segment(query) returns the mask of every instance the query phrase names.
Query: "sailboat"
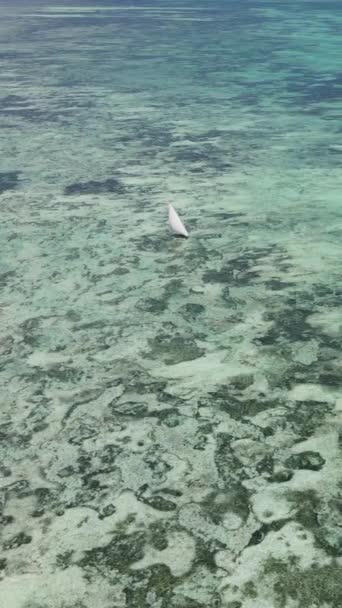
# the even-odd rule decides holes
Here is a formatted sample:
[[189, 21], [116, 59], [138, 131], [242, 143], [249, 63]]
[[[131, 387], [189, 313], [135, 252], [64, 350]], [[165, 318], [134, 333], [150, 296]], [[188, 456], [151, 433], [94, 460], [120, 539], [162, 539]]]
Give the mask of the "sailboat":
[[190, 237], [184, 225], [177, 212], [171, 204], [168, 204], [168, 223], [171, 230], [175, 235], [180, 236], [187, 238]]

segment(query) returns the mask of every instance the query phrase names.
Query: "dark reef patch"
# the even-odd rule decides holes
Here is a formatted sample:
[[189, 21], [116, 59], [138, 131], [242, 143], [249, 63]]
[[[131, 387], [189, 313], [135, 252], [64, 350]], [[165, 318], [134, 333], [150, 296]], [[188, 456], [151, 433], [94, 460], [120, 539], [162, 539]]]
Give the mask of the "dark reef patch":
[[318, 452], [308, 451], [307, 451], [291, 455], [286, 461], [285, 465], [290, 468], [297, 469], [304, 469], [308, 470], [317, 471], [321, 469], [325, 463], [324, 459]]
[[328, 606], [332, 608], [340, 608], [342, 605], [342, 585], [341, 568], [337, 563], [333, 562], [327, 565], [319, 565], [316, 563], [306, 569], [297, 569], [295, 564], [289, 563], [269, 557], [264, 565], [264, 573], [267, 578], [274, 577], [276, 581], [273, 586], [273, 590], [275, 595], [275, 608], [285, 608], [294, 601], [299, 602], [300, 608], [311, 608], [314, 606]]
[[187, 303], [181, 307], [180, 311], [183, 315], [185, 319], [190, 320], [196, 319], [197, 317], [205, 312], [205, 308], [203, 305], [195, 303]]
[[273, 291], [278, 291], [293, 287], [293, 283], [286, 282], [279, 279], [273, 278], [275, 279], [270, 279], [264, 282], [264, 286], [268, 289], [272, 290]]
[[121, 404], [117, 404], [115, 399], [114, 402], [109, 406], [113, 415], [118, 416], [131, 417], [137, 419], [141, 418], [145, 418], [148, 414], [148, 406], [143, 403], [139, 403], [128, 401]]
[[290, 342], [301, 341], [305, 342], [314, 338], [317, 332], [308, 324], [307, 319], [312, 313], [312, 309], [305, 306], [301, 307], [297, 305], [292, 307], [285, 308], [281, 310], [268, 312], [263, 319], [268, 322], [272, 322], [272, 326], [265, 335], [257, 339], [256, 342], [266, 345], [271, 345], [283, 340]]
[[9, 540], [4, 543], [3, 546], [3, 550], [9, 550], [20, 547], [21, 545], [28, 544], [32, 541], [32, 537], [24, 532], [20, 532]]
[[150, 313], [159, 314], [163, 312], [168, 308], [168, 304], [164, 297], [159, 298], [148, 298], [141, 300], [137, 303], [137, 308], [142, 311]]
[[153, 252], [155, 253], [166, 252], [174, 255], [175, 249], [175, 245], [177, 244], [180, 246], [187, 242], [187, 239], [178, 239], [170, 238], [166, 231], [164, 235], [145, 235], [133, 241], [139, 251]]
[[309, 439], [317, 430], [322, 427], [327, 416], [332, 412], [334, 405], [325, 402], [311, 401], [296, 401], [292, 408], [287, 411], [286, 419], [300, 439], [299, 440]]
[[241, 482], [245, 480], [248, 476], [245, 471], [243, 466], [234, 453], [231, 444], [235, 437], [227, 433], [219, 433], [216, 438], [215, 463], [218, 474], [221, 479], [229, 484], [239, 481]]
[[150, 376], [146, 373], [140, 370], [134, 369], [128, 371], [126, 375], [120, 378], [114, 385], [115, 386], [121, 382], [125, 388], [126, 393], [132, 392], [145, 395], [146, 394], [153, 394], [159, 396], [161, 396], [167, 385], [167, 382], [162, 380], [157, 380]]
[[190, 166], [194, 163], [203, 163], [206, 168], [217, 171], [224, 171], [233, 167], [232, 163], [227, 161], [227, 152], [211, 144], [204, 144], [201, 146], [179, 146], [173, 150], [175, 150], [173, 160], [179, 163], [188, 163]]
[[[317, 76], [317, 72], [313, 70], [301, 70], [297, 76], [293, 69], [293, 77], [287, 80], [287, 89], [291, 94], [294, 93], [298, 96], [292, 99], [292, 103], [298, 104], [298, 100], [307, 109], [315, 108], [323, 103], [329, 102], [340, 101], [341, 95], [342, 75], [338, 72], [331, 76], [322, 78], [321, 75]], [[291, 103], [291, 97], [289, 97], [287, 102]]]
[[145, 497], [140, 495], [138, 499], [142, 502], [159, 511], [166, 512], [174, 511], [178, 506], [173, 502], [164, 498], [163, 496], [157, 496]]
[[261, 527], [254, 531], [251, 536], [247, 546], [252, 546], [260, 544], [265, 538], [269, 532], [274, 531], [279, 531], [285, 524], [288, 520], [279, 520], [273, 522], [269, 524], [262, 524]]
[[[256, 398], [249, 398], [243, 395], [243, 391], [253, 382], [253, 377], [248, 375], [233, 380], [231, 385], [223, 385], [199, 400], [199, 407], [212, 407], [213, 410], [218, 409], [227, 413], [235, 420], [241, 420], [247, 416], [253, 416], [263, 411], [276, 407], [277, 402], [264, 396]], [[234, 388], [234, 382], [237, 383]]]
[[245, 214], [240, 212], [218, 212], [214, 214], [214, 217], [221, 221], [229, 221], [233, 220], [232, 224], [236, 222], [233, 221], [236, 220], [240, 218], [245, 217]]
[[293, 472], [289, 470], [285, 469], [282, 469], [275, 472], [269, 477], [268, 481], [272, 483], [284, 483], [291, 480], [293, 476]]
[[19, 180], [20, 171], [12, 171], [10, 172], [0, 172], [0, 194], [1, 194], [6, 191], [15, 189], [18, 186]]
[[[172, 576], [168, 567], [162, 564], [158, 564], [137, 572], [131, 575], [131, 584], [123, 589], [126, 597], [126, 606], [129, 608], [151, 608], [150, 598], [153, 597], [157, 600], [159, 608], [179, 608], [179, 604], [173, 604], [172, 599], [174, 586], [177, 580]], [[186, 608], [197, 608], [197, 604], [192, 604], [190, 599], [190, 603], [186, 603]], [[198, 608], [203, 608], [199, 604]]]
[[92, 549], [85, 552], [85, 556], [80, 560], [79, 565], [83, 568], [87, 569], [91, 568], [97, 570], [103, 571], [116, 569], [121, 572], [126, 572], [126, 570], [133, 563], [142, 559], [144, 555], [144, 547], [146, 540], [145, 534], [141, 532], [137, 532], [129, 535], [122, 533], [116, 534], [108, 545]]
[[92, 180], [87, 182], [82, 182], [71, 184], [65, 187], [64, 194], [68, 196], [77, 195], [95, 195], [99, 194], [108, 193], [124, 194], [126, 190], [124, 186], [121, 181], [115, 178], [108, 178], [107, 180], [101, 181], [96, 181]]
[[[14, 105], [18, 105], [20, 106], [25, 105], [29, 103], [29, 101], [27, 98], [14, 94], [10, 94], [0, 99], [0, 109], [10, 107]], [[2, 53], [0, 53], [0, 58], [1, 60]]]
[[206, 517], [210, 521], [216, 525], [221, 525], [228, 510], [231, 511], [238, 515], [244, 521], [248, 519], [249, 509], [248, 492], [241, 483], [233, 483], [225, 488], [224, 501], [222, 498], [222, 494], [219, 493], [219, 502], [217, 499], [217, 492], [213, 491], [201, 502], [201, 506]]
[[224, 265], [220, 270], [209, 270], [204, 273], [203, 278], [204, 282], [209, 283], [216, 283], [229, 284], [236, 287], [242, 287], [254, 282], [255, 279], [260, 278], [260, 274], [258, 270], [258, 264], [264, 260], [269, 260], [271, 258], [272, 263], [276, 268], [279, 258], [283, 259], [283, 254], [279, 248], [275, 245], [262, 248], [249, 249], [243, 252], [237, 257], [227, 260]]
[[185, 337], [180, 335], [171, 337], [163, 334], [159, 334], [154, 339], [150, 339], [149, 342], [151, 349], [145, 356], [150, 359], [163, 359], [167, 365], [173, 365], [181, 362], [188, 361], [201, 357], [205, 352], [203, 348], [198, 347], [193, 337]]
[[316, 492], [312, 490], [295, 492], [292, 497], [296, 502], [298, 506], [296, 516], [296, 521], [314, 535], [317, 546], [323, 549], [329, 556], [336, 557], [342, 557], [342, 518], [341, 499], [339, 491], [333, 498], [328, 499], [320, 498]]
[[203, 276], [204, 283], [228, 283], [233, 284], [234, 278], [233, 269], [229, 268], [224, 268], [218, 271], [212, 270], [206, 271]]
[[167, 148], [175, 141], [175, 137], [171, 129], [163, 125], [163, 128], [147, 123], [144, 121], [138, 119], [126, 121], [123, 125], [124, 127], [123, 135], [119, 134], [115, 139], [116, 142], [125, 144], [130, 143], [139, 143], [139, 145], [143, 144], [144, 148], [144, 156], [154, 157], [156, 148], [162, 149]]
[[220, 137], [226, 135], [226, 130], [212, 129], [213, 130], [206, 131], [199, 134], [189, 133], [185, 133], [184, 138], [189, 141], [194, 142], [206, 142], [210, 139], [215, 139]]
[[5, 287], [10, 283], [12, 278], [14, 278], [16, 274], [15, 271], [8, 271], [4, 273], [1, 273], [0, 276], [0, 286], [1, 288]]

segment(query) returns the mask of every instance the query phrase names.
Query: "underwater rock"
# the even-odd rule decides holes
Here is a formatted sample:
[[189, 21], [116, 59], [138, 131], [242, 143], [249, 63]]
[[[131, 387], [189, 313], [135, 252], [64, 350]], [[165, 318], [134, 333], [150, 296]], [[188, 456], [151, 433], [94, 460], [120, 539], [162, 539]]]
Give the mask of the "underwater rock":
[[108, 178], [107, 180], [101, 181], [93, 181], [83, 182], [71, 184], [65, 187], [64, 194], [68, 196], [75, 195], [93, 195], [107, 193], [111, 193], [122, 194], [125, 192], [125, 188], [119, 180], [115, 178]]
[[230, 384], [234, 389], [241, 390], [239, 391], [244, 390], [250, 386], [254, 383], [254, 376], [251, 374], [241, 374], [230, 379]]
[[101, 567], [110, 572], [115, 569], [121, 572], [125, 573], [127, 568], [137, 561], [142, 559], [144, 555], [144, 548], [146, 541], [145, 534], [140, 532], [130, 534], [120, 533], [115, 534], [109, 544], [103, 547], [97, 547], [93, 549], [85, 551], [85, 555], [78, 564], [83, 568], [93, 567], [97, 568]]
[[273, 473], [271, 476], [268, 480], [269, 482], [282, 483], [289, 481], [290, 481], [293, 476], [293, 472], [290, 470], [286, 469], [282, 469]]
[[162, 313], [167, 309], [168, 305], [167, 301], [163, 297], [159, 298], [147, 298], [138, 302], [136, 307], [140, 310], [151, 313]]
[[168, 500], [161, 496], [154, 496], [147, 498], [140, 496], [139, 499], [141, 501], [148, 505], [157, 510], [166, 512], [173, 511], [177, 508], [176, 504], [169, 500]]
[[270, 524], [262, 524], [261, 527], [254, 531], [251, 536], [247, 546], [251, 546], [260, 544], [264, 539], [269, 532], [273, 531], [277, 531], [281, 529], [285, 523], [286, 520], [281, 520], [279, 521], [273, 522]]
[[12, 351], [14, 343], [14, 338], [10, 335], [3, 337], [1, 342], [0, 345], [0, 356], [3, 356], [10, 355]]
[[2, 515], [4, 516], [0, 517], [0, 524], [3, 526], [9, 525], [13, 523], [14, 521], [14, 517], [11, 515]]
[[272, 290], [273, 291], [279, 291], [293, 286], [293, 283], [286, 282], [279, 279], [270, 279], [264, 282], [264, 286], [268, 289]]
[[318, 511], [317, 518], [317, 522], [318, 526], [317, 531], [318, 538], [324, 546], [328, 553], [336, 557], [342, 556], [342, 509], [340, 492], [338, 492], [334, 498], [323, 503]]
[[6, 550], [17, 548], [24, 544], [28, 544], [32, 541], [32, 537], [24, 532], [20, 532], [11, 539], [7, 541], [3, 544], [3, 549]]
[[211, 270], [205, 272], [203, 276], [203, 281], [206, 283], [232, 283], [234, 278], [233, 270], [229, 268], [223, 269], [219, 271]]
[[285, 339], [290, 342], [309, 341], [315, 337], [315, 333], [312, 328], [308, 323], [307, 319], [312, 314], [312, 310], [308, 308], [300, 308], [291, 307], [275, 312], [271, 312], [265, 315], [265, 321], [274, 323], [263, 337], [258, 338], [259, 342], [266, 345], [273, 344]]
[[321, 469], [325, 463], [325, 459], [317, 452], [310, 451], [306, 451], [300, 453], [291, 455], [285, 462], [286, 466], [293, 469], [304, 469], [308, 470], [317, 471]]
[[116, 507], [112, 504], [107, 504], [102, 510], [99, 516], [100, 519], [103, 519], [112, 515], [116, 512]]
[[6, 287], [15, 276], [15, 272], [13, 271], [8, 271], [4, 273], [1, 273], [0, 276], [0, 287]]
[[180, 312], [184, 315], [185, 318], [189, 320], [194, 319], [199, 315], [205, 312], [205, 308], [203, 305], [195, 303], [188, 303], [186, 304], [180, 308]]
[[174, 365], [181, 362], [193, 360], [202, 356], [205, 352], [203, 348], [198, 347], [194, 339], [190, 337], [188, 338], [180, 336], [169, 337], [162, 334], [153, 339], [148, 340], [152, 350], [145, 354], [146, 357], [152, 359], [157, 359], [162, 358], [167, 365]]
[[10, 172], [0, 172], [0, 194], [1, 194], [6, 191], [9, 190], [15, 189], [18, 185], [19, 181], [19, 176], [20, 172], [18, 171], [14, 171]]
[[[275, 404], [274, 400], [261, 396], [257, 398], [249, 398], [244, 395], [241, 389], [237, 389], [230, 385], [223, 385], [216, 388], [216, 390], [210, 392], [207, 396], [203, 397], [199, 400], [199, 407], [209, 407], [223, 411], [229, 414], [234, 420], [241, 420], [248, 416], [253, 416], [258, 413], [270, 409], [274, 408]], [[248, 383], [251, 379], [247, 373], [245, 382]]]
[[109, 405], [113, 414], [116, 415], [126, 416], [134, 418], [144, 418], [148, 413], [148, 408], [146, 404], [129, 401], [119, 404], [115, 398]]

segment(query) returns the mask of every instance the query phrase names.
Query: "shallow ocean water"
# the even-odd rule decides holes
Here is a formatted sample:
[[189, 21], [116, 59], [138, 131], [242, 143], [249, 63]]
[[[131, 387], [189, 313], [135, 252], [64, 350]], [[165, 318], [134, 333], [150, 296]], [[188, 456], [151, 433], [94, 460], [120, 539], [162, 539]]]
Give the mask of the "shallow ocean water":
[[[0, 293], [0, 505], [1, 511], [0, 608], [340, 608], [342, 604], [342, 425], [341, 142], [342, 84], [341, 59], [342, 7], [340, 2], [321, 1], [131, 2], [2, 2], [0, 9], [0, 242], [1, 246]], [[171, 238], [166, 225], [166, 202], [173, 202], [190, 232], [189, 240]]]

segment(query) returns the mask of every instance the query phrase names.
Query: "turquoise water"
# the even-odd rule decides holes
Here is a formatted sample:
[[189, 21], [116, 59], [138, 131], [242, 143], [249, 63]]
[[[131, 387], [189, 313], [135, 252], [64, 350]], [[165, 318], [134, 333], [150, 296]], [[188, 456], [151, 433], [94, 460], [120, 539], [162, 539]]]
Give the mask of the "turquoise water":
[[[342, 140], [341, 2], [324, 1], [128, 2], [56, 2], [2, 2], [0, 9], [0, 242], [1, 246], [0, 297], [0, 505], [1, 509], [0, 608], [340, 608], [342, 604], [342, 382], [341, 333]], [[167, 229], [167, 202], [173, 202], [191, 234], [188, 240], [172, 238]]]

